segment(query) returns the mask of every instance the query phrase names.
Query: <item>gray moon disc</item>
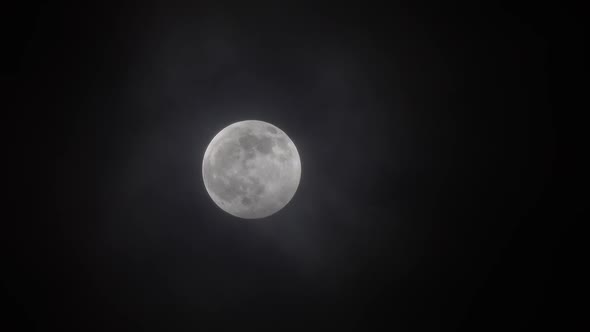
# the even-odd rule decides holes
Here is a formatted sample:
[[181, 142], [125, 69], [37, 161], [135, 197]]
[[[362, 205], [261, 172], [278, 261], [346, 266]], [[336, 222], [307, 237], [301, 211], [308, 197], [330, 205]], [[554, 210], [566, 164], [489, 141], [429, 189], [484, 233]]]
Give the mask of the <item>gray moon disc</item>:
[[215, 203], [226, 212], [237, 217], [248, 219], [264, 218], [273, 214], [280, 210], [292, 199], [299, 185], [301, 174], [301, 164], [298, 152], [293, 142], [282, 130], [271, 124], [262, 121], [248, 120], [231, 124], [219, 132], [207, 147], [202, 164], [202, 175], [207, 192]]

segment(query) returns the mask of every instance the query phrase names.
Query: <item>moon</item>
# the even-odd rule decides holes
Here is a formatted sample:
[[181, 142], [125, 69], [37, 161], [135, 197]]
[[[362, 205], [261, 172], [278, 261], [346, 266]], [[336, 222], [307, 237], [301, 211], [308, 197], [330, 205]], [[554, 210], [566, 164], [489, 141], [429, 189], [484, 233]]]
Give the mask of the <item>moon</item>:
[[267, 217], [277, 212], [286, 206], [293, 197], [299, 185], [301, 174], [301, 161], [295, 145], [285, 132], [272, 124], [256, 120], [247, 120], [234, 123], [221, 130], [212, 140], [205, 151], [202, 167], [202, 175], [206, 190], [216, 205], [226, 212], [237, 217], [247, 219], [255, 219]]

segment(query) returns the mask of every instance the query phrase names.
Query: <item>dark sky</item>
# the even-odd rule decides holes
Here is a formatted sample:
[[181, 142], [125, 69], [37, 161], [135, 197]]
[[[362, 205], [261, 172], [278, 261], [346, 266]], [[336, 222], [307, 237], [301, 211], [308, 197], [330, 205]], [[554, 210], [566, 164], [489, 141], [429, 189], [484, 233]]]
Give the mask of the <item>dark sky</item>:
[[[185, 1], [120, 1], [116, 4], [59, 2], [14, 8], [14, 23], [5, 23], [9, 53], [3, 76], [15, 90], [8, 99], [14, 102], [14, 118], [6, 124], [17, 154], [15, 167], [26, 175], [19, 179], [19, 211], [7, 229], [11, 268], [4, 283], [14, 319], [23, 329], [73, 331], [197, 331], [210, 326], [247, 328], [250, 323], [281, 329], [298, 325], [310, 331], [322, 326], [373, 330], [367, 326], [380, 324], [398, 331], [435, 331], [528, 330], [556, 322], [553, 284], [562, 229], [551, 222], [560, 213], [551, 203], [555, 195], [556, 138], [549, 89], [549, 34], [541, 8], [496, 7], [390, 4], [379, 7], [365, 5], [311, 6], [278, 4], [272, 7]], [[268, 121], [285, 131], [296, 144], [302, 160], [302, 177], [298, 192], [286, 208], [266, 219], [248, 221], [235, 218], [217, 208], [204, 189], [200, 169], [204, 151], [215, 134], [230, 123], [250, 119]]]

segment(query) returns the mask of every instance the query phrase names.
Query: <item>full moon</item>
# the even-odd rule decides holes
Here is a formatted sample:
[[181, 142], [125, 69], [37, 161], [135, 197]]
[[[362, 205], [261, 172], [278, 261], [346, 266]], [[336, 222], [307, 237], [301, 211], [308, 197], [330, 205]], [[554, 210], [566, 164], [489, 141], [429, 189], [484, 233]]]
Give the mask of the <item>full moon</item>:
[[293, 142], [282, 130], [271, 124], [262, 121], [248, 120], [234, 123], [221, 130], [213, 139], [205, 151], [202, 167], [202, 174], [206, 190], [212, 199], [221, 209], [234, 216], [247, 219], [254, 219], [267, 217], [282, 209], [292, 199], [299, 185], [301, 174], [301, 164], [298, 152]]

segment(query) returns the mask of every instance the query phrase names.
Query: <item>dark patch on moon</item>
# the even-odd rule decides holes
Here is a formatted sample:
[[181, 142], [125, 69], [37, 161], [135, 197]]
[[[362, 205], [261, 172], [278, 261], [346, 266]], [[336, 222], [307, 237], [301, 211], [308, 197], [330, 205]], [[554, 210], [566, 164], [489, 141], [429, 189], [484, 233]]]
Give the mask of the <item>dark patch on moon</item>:
[[267, 126], [267, 131], [273, 134], [277, 134], [277, 130], [273, 127], [269, 126], [268, 128]]
[[247, 197], [243, 197], [242, 200], [242, 204], [245, 205], [249, 205], [253, 202]]
[[245, 166], [245, 161], [250, 160], [254, 158], [255, 158], [256, 155], [254, 151], [252, 150], [247, 150], [249, 151], [245, 151], [245, 157], [244, 164]]
[[251, 176], [250, 175], [249, 179], [252, 183], [253, 190], [255, 195], [258, 196], [260, 196], [265, 190], [265, 185], [261, 183], [259, 179], [255, 177]]
[[284, 137], [280, 137], [276, 139], [278, 145], [282, 150], [289, 151], [288, 143]]
[[259, 139], [258, 143], [256, 147], [258, 151], [264, 154], [268, 154], [272, 152], [272, 147], [274, 143], [272, 139], [269, 137], [264, 137], [260, 139]]
[[239, 138], [239, 142], [241, 146], [244, 150], [251, 150], [257, 143], [258, 139], [256, 136], [249, 134], [242, 136]]
[[252, 150], [255, 149], [260, 152], [264, 154], [268, 154], [272, 152], [272, 147], [274, 143], [272, 138], [268, 137], [258, 137], [252, 134], [248, 134], [239, 138], [239, 144], [247, 153]]

